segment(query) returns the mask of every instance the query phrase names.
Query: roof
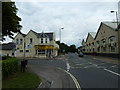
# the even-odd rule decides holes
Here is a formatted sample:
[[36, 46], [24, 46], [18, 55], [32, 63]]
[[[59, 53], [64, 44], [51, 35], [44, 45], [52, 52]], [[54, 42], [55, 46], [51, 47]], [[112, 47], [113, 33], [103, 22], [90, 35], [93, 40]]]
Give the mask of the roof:
[[115, 30], [116, 28], [117, 30], [117, 22], [102, 22], [102, 23], [111, 28]]
[[53, 32], [49, 33], [43, 33], [45, 32], [40, 33], [34, 32], [36, 31], [31, 30], [38, 38], [42, 38], [47, 37], [51, 40], [53, 40]]
[[94, 39], [96, 39], [96, 38], [98, 34], [102, 24], [103, 24], [109, 27], [113, 30], [116, 30], [117, 28], [117, 22], [105, 21], [106, 22], [101, 22], [101, 23], [98, 30]]
[[24, 37], [27, 35], [22, 33], [22, 32], [18, 32]]
[[2, 47], [0, 47], [0, 50], [11, 50], [15, 49], [15, 43], [11, 42], [7, 43], [2, 44]]
[[89, 32], [90, 35], [94, 38], [95, 38], [96, 32]]

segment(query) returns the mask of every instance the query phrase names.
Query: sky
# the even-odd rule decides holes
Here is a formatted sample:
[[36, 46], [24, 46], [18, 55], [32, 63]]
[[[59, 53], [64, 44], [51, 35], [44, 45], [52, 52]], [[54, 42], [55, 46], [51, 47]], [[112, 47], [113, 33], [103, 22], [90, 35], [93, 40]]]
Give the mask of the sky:
[[[20, 23], [23, 27], [21, 31], [26, 34], [30, 31], [28, 30], [32, 30], [39, 33], [44, 32], [55, 32], [56, 36], [56, 40], [59, 40], [60, 38], [60, 31], [61, 31], [61, 42], [66, 43], [64, 44], [70, 45], [75, 44], [77, 47], [81, 45], [82, 39], [85, 39], [87, 36], [88, 32], [97, 32], [101, 22], [106, 21], [115, 21], [116, 17], [115, 18], [115, 13], [110, 13], [111, 10], [113, 10], [117, 11], [118, 9], [118, 1], [120, 0], [107, 0], [101, 1], [89, 0], [84, 0], [84, 2], [81, 0], [80, 1], [74, 0], [75, 1], [71, 0], [67, 1], [68, 0], [63, 1], [63, 0], [60, 1], [60, 0], [58, 2], [54, 0], [50, 2], [50, 0], [49, 1], [49, 3], [47, 0], [43, 1], [25, 1], [27, 2], [16, 0], [12, 0], [15, 1], [16, 7], [18, 8], [18, 12], [17, 14], [22, 20]], [[7, 38], [7, 42], [11, 40]], [[65, 28], [61, 30], [59, 30], [62, 28]]]

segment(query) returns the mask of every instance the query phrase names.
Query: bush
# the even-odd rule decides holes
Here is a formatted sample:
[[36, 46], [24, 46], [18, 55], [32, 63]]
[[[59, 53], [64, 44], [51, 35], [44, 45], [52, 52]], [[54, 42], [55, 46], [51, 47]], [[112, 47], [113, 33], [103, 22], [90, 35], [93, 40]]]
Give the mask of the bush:
[[6, 60], [2, 61], [2, 77], [4, 78], [11, 74], [15, 73], [18, 69], [18, 60], [15, 58], [7, 58]]

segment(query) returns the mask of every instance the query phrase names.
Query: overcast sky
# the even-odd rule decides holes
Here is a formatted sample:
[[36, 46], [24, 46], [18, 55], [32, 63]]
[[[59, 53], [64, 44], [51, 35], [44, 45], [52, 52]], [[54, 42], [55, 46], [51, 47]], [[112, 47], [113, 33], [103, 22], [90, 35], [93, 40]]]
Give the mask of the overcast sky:
[[[92, 1], [86, 2], [79, 1], [81, 2], [36, 2], [16, 2], [16, 6], [18, 9], [18, 15], [22, 20], [20, 23], [23, 27], [21, 31], [26, 34], [27, 33], [32, 29], [33, 30], [40, 33], [41, 32], [55, 32], [56, 34], [56, 40], [59, 40], [59, 29], [61, 28], [65, 28], [62, 30], [62, 42], [63, 42], [69, 45], [74, 44], [77, 46], [79, 46], [82, 39], [86, 38], [86, 36], [88, 33], [89, 32], [97, 32], [98, 29], [101, 22], [106, 21], [115, 21], [115, 14], [110, 13], [111, 10], [113, 10], [117, 11], [118, 9], [118, 1], [120, 0], [114, 1], [116, 0], [109, 2], [98, 2]], [[13, 0], [15, 1], [17, 0]]]

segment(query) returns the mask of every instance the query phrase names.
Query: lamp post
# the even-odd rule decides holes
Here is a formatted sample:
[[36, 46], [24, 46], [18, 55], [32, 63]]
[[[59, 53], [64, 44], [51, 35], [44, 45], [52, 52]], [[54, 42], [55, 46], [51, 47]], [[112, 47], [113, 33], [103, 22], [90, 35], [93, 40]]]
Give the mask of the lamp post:
[[60, 43], [61, 41], [61, 30], [65, 28], [61, 28], [59, 29], [60, 31]]
[[117, 26], [118, 28], [118, 16], [117, 11], [111, 11], [111, 13], [115, 13], [116, 14], [116, 18]]
[[24, 61], [25, 59], [25, 54], [26, 50], [25, 47], [26, 45], [25, 40], [25, 36], [24, 38], [24, 43], [23, 41], [24, 45]]
[[[60, 34], [59, 32], [60, 36], [60, 45], [61, 43], [61, 30], [65, 28], [60, 28], [59, 30]], [[59, 52], [60, 54], [61, 51], [61, 47]]]
[[[116, 15], [117, 28], [116, 30], [118, 31], [118, 55], [120, 55], [120, 40], [119, 37], [120, 39], [119, 32], [120, 30], [118, 28], [119, 23], [118, 22], [118, 15], [117, 11], [111, 11], [111, 13], [115, 13]], [[118, 56], [119, 57], [120, 59], [120, 56]]]

